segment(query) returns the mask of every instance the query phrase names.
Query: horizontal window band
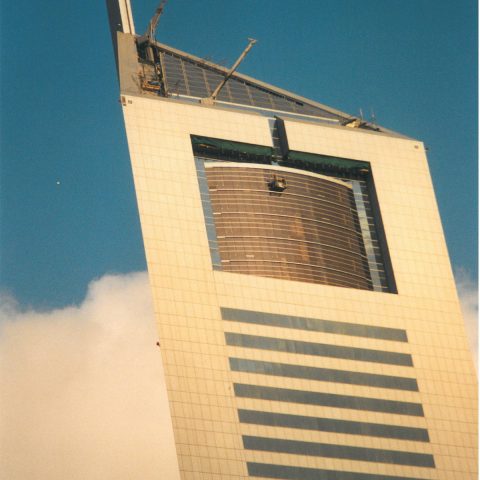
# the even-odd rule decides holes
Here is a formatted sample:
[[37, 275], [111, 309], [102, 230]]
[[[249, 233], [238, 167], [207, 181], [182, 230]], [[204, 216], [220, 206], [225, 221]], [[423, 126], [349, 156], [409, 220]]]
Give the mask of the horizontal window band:
[[222, 261], [223, 270], [227, 272], [255, 275], [263, 277], [284, 279], [291, 280], [314, 283], [351, 288], [358, 288], [368, 290], [372, 290], [372, 286], [371, 282], [364, 280], [348, 279], [334, 273], [329, 273], [328, 276], [324, 275], [316, 275], [320, 269], [315, 272], [302, 269], [293, 269], [291, 265], [288, 272], [281, 272], [281, 266], [275, 265], [274, 269], [266, 264], [262, 264], [259, 269], [253, 263], [240, 265], [236, 262]]
[[[354, 201], [354, 197], [349, 195], [339, 198], [339, 191], [333, 194], [317, 191], [318, 195], [311, 197], [292, 192], [292, 180], [287, 180], [289, 187], [280, 197], [271, 198], [267, 179], [259, 182], [261, 173], [254, 173], [257, 179], [256, 183], [254, 178], [242, 180], [237, 178], [228, 180], [224, 177], [212, 175], [209, 167], [206, 175], [209, 181], [209, 190], [217, 201], [218, 209], [226, 213], [244, 212], [248, 215], [259, 213], [258, 206], [265, 206], [265, 212], [275, 212], [282, 214], [280, 207], [299, 211], [302, 218], [314, 221], [323, 216], [329, 216], [334, 224], [350, 223], [358, 224], [358, 215], [352, 215], [352, 208]], [[342, 218], [335, 218], [335, 215], [346, 215]], [[304, 211], [305, 207], [310, 207], [308, 211]], [[300, 186], [304, 192], [305, 186]], [[275, 174], [274, 170], [270, 175]]]
[[318, 431], [332, 432], [336, 433], [399, 439], [412, 441], [429, 442], [429, 437], [427, 429], [382, 424], [370, 423], [324, 418], [258, 411], [253, 410], [239, 409], [238, 412], [240, 422], [250, 424], [300, 429]]
[[310, 318], [267, 313], [252, 311], [221, 307], [222, 319], [229, 321], [234, 321], [280, 327], [311, 331], [316, 331], [335, 334], [363, 337], [403, 342], [408, 342], [405, 330], [390, 328], [340, 322]]
[[342, 346], [283, 339], [226, 332], [225, 335], [227, 345], [236, 346], [301, 354], [345, 359], [388, 364], [406, 366], [413, 366], [412, 359], [409, 354]]
[[257, 243], [257, 239], [251, 239], [246, 243], [241, 242], [237, 244], [226, 242], [221, 237], [217, 237], [219, 247], [222, 253], [222, 258], [238, 268], [249, 268], [271, 270], [282, 270], [308, 272], [317, 276], [337, 277], [348, 279], [352, 281], [366, 282], [370, 281], [370, 275], [368, 269], [368, 263], [362, 258], [351, 255], [339, 256], [333, 261], [329, 259], [327, 253], [323, 259], [312, 251], [312, 256], [306, 258], [301, 256], [300, 250], [285, 249], [280, 245], [275, 245], [272, 241], [272, 249], [276, 252], [268, 255], [266, 248], [261, 242]]
[[307, 218], [309, 217], [298, 217], [292, 214], [286, 214], [285, 211], [280, 212], [256, 211], [251, 211], [247, 212], [243, 211], [236, 211], [230, 210], [227, 212], [216, 212], [216, 215], [220, 215], [220, 222], [226, 223], [225, 217], [229, 217], [229, 221], [238, 217], [238, 222], [247, 223], [253, 222], [258, 223], [257, 217], [264, 222], [280, 221], [285, 224], [289, 222], [291, 223], [293, 219], [299, 218], [303, 223], [312, 224], [321, 224], [327, 226], [324, 228], [329, 228], [333, 231], [337, 231], [340, 229], [347, 232], [347, 234], [353, 235], [356, 233], [356, 229], [350, 227], [334, 224], [325, 220], [321, 220], [317, 217]]
[[[355, 217], [352, 213], [352, 210], [349, 198], [345, 198], [338, 201], [338, 194], [329, 198], [318, 198], [318, 196], [309, 197], [301, 194], [286, 191], [281, 198], [276, 197], [279, 201], [274, 204], [266, 201], [271, 193], [268, 189], [268, 184], [263, 182], [255, 185], [254, 180], [243, 182], [243, 185], [229, 186], [217, 186], [212, 182], [223, 180], [214, 178], [208, 173], [207, 177], [210, 181], [211, 186], [210, 191], [219, 204], [219, 210], [228, 213], [228, 206], [237, 207], [238, 203], [252, 202], [244, 207], [246, 212], [252, 212], [251, 207], [256, 204], [264, 203], [268, 210], [274, 210], [280, 206], [299, 209], [299, 207], [306, 206], [310, 207], [310, 212], [316, 212], [329, 211], [330, 213], [335, 213], [341, 218], [331, 219], [335, 222], [350, 224], [356, 221]], [[288, 189], [292, 188], [290, 180]], [[322, 203], [318, 203], [320, 199]]]
[[254, 477], [270, 478], [282, 480], [425, 480], [417, 478], [366, 473], [319, 469], [303, 467], [258, 463], [253, 462], [247, 462], [248, 475]]
[[414, 378], [390, 376], [385, 375], [365, 373], [297, 365], [278, 363], [236, 358], [229, 358], [231, 370], [235, 371], [302, 379], [349, 384], [391, 389], [411, 391], [418, 391], [418, 385]]
[[[344, 276], [355, 274], [356, 278], [365, 279], [365, 271], [368, 267], [368, 259], [361, 254], [347, 253], [339, 255], [325, 247], [322, 253], [320, 248], [315, 247], [310, 249], [308, 256], [302, 256], [301, 247], [293, 241], [289, 242], [278, 241], [259, 237], [247, 237], [239, 238], [225, 237], [221, 229], [215, 227], [217, 238], [223, 254], [228, 261], [237, 262], [241, 265], [249, 259], [252, 263], [267, 267], [278, 266], [302, 269], [308, 271], [312, 271], [320, 275], [325, 274], [336, 274]], [[207, 227], [215, 225], [207, 223]], [[245, 257], [248, 253], [251, 257]]]
[[266, 400], [323, 406], [348, 409], [380, 412], [393, 414], [423, 417], [424, 414], [422, 405], [417, 403], [345, 395], [317, 392], [244, 384], [235, 383], [234, 386], [235, 395], [239, 397]]
[[338, 235], [327, 232], [320, 238], [319, 232], [310, 235], [310, 232], [303, 231], [306, 238], [300, 239], [290, 236], [285, 236], [285, 232], [278, 229], [271, 229], [263, 228], [263, 225], [226, 225], [226, 222], [217, 222], [220, 230], [228, 230], [228, 233], [218, 236], [225, 242], [226, 246], [232, 246], [237, 245], [242, 247], [259, 246], [278, 246], [287, 251], [295, 252], [298, 247], [307, 248], [312, 249], [311, 256], [321, 254], [322, 249], [327, 249], [330, 256], [336, 256], [340, 255], [343, 258], [352, 258], [363, 262], [367, 257], [360, 247], [361, 241], [360, 236], [355, 236], [338, 238]]
[[433, 456], [428, 454], [389, 450], [320, 443], [291, 440], [243, 435], [242, 438], [245, 449], [291, 454], [344, 459], [380, 463], [431, 468], [435, 467]]
[[[309, 225], [302, 225], [302, 234], [305, 238], [299, 239], [291, 233], [282, 229], [282, 225], [277, 222], [271, 227], [268, 225], [256, 223], [242, 223], [244, 224], [230, 222], [225, 216], [213, 210], [215, 217], [216, 224], [222, 233], [222, 237], [231, 244], [236, 243], [246, 243], [248, 240], [257, 239], [265, 245], [271, 244], [273, 241], [277, 244], [292, 248], [296, 245], [301, 245], [306, 248], [311, 248], [317, 251], [322, 248], [330, 248], [332, 254], [349, 255], [359, 255], [360, 247], [362, 240], [359, 235], [347, 235], [342, 232], [332, 230], [334, 229], [308, 228]], [[339, 243], [332, 245], [332, 240]], [[361, 256], [365, 257], [363, 251]]]
[[[317, 278], [336, 280], [343, 280], [349, 282], [371, 283], [368, 275], [366, 263], [356, 262], [355, 259], [343, 259], [341, 266], [337, 262], [324, 264], [306, 263], [303, 261], [297, 261], [298, 255], [290, 260], [285, 256], [291, 256], [288, 251], [284, 253], [284, 258], [280, 259], [278, 255], [271, 255], [271, 258], [251, 258], [246, 257], [247, 254], [254, 255], [257, 253], [256, 248], [245, 249], [242, 247], [237, 250], [237, 259], [235, 258], [226, 250], [225, 246], [220, 238], [218, 238], [218, 244], [224, 258], [223, 261], [228, 267], [237, 270], [263, 271], [267, 273], [288, 271], [291, 274], [295, 272]], [[243, 252], [244, 258], [238, 258], [238, 257]], [[356, 271], [359, 273], [352, 273]]]
[[[245, 253], [255, 254], [255, 259], [251, 259], [250, 262], [267, 263], [274, 263], [285, 266], [291, 265], [305, 268], [320, 268], [328, 272], [332, 271], [345, 275], [352, 275], [361, 279], [365, 276], [363, 270], [369, 265], [364, 254], [352, 252], [343, 252], [339, 254], [332, 253], [333, 246], [325, 244], [317, 250], [317, 246], [312, 248], [307, 259], [301, 255], [301, 245], [293, 239], [285, 243], [283, 240], [258, 236], [227, 237], [219, 235], [218, 240], [223, 251], [229, 261], [246, 262]], [[268, 253], [268, 247], [277, 249], [278, 253]], [[324, 248], [325, 258], [321, 258], [320, 249]], [[355, 268], [361, 272], [355, 272]]]

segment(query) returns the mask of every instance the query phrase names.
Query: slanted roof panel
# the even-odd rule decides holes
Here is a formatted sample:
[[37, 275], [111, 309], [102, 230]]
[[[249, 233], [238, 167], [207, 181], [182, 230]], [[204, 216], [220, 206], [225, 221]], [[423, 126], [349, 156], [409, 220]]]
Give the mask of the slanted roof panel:
[[[274, 88], [261, 84], [257, 81], [246, 77], [235, 72], [218, 96], [218, 100], [226, 102], [251, 106], [279, 111], [315, 116], [341, 121], [346, 120], [350, 117], [317, 106]], [[201, 98], [207, 98], [222, 80], [227, 70], [222, 67], [207, 62], [187, 54], [182, 55], [168, 47], [157, 44], [163, 61], [165, 78], [169, 94], [186, 95]]]
[[[217, 96], [218, 101], [246, 107], [270, 110], [273, 115], [290, 114], [312, 117], [351, 126], [355, 122], [355, 127], [402, 137], [404, 136], [400, 134], [355, 118], [348, 114], [250, 77], [235, 71]], [[225, 77], [229, 69], [163, 44], [156, 42], [152, 45], [157, 52], [163, 78], [159, 78], [154, 72], [153, 64], [145, 58], [142, 62], [144, 66], [151, 65], [151, 72], [145, 71], [143, 88], [164, 96], [186, 96], [200, 99], [209, 97], [215, 89]]]

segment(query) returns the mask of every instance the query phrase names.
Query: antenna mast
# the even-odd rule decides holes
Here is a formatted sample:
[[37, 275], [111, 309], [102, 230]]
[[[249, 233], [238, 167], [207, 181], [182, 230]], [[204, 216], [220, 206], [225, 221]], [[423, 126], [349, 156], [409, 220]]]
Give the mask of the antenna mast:
[[207, 104], [213, 104], [221, 90], [232, 75], [246, 56], [253, 46], [258, 41], [255, 39], [249, 38], [249, 43], [237, 60], [227, 73], [224, 78], [209, 97], [202, 99], [201, 98], [201, 102]]

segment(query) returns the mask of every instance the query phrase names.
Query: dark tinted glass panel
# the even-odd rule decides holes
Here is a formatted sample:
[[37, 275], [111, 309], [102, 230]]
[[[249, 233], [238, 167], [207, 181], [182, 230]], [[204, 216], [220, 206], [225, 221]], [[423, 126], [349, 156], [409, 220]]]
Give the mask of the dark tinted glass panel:
[[[173, 94], [178, 93], [203, 98], [209, 96], [225, 77], [225, 72], [219, 68], [180, 54], [176, 54], [165, 49], [159, 49], [162, 57], [163, 71], [163, 80], [168, 86], [168, 93]], [[251, 83], [239, 78], [234, 74], [226, 83], [217, 98], [222, 101], [280, 111], [296, 113], [333, 119], [346, 119], [345, 118], [318, 107], [306, 104], [257, 84]]]
[[424, 480], [422, 479], [409, 477], [384, 475], [354, 472], [338, 471], [300, 467], [268, 464], [249, 462], [247, 464], [248, 472], [250, 476], [288, 480]]
[[253, 105], [253, 101], [248, 88], [244, 83], [236, 81], [228, 82], [228, 87], [230, 91], [233, 104], [234, 103], [242, 104], [248, 106]]
[[197, 178], [199, 186], [203, 211], [204, 215], [208, 241], [213, 268], [221, 268], [221, 261], [218, 250], [217, 236], [215, 226], [210, 200], [209, 191], [207, 183], [203, 160], [196, 158], [195, 160], [195, 164], [197, 172]]
[[401, 353], [332, 345], [265, 337], [233, 333], [225, 332], [226, 342], [228, 345], [293, 353], [338, 358], [406, 366], [412, 366], [412, 360], [410, 355]]
[[418, 386], [416, 380], [412, 378], [390, 376], [358, 372], [351, 372], [347, 371], [287, 364], [277, 363], [235, 358], [230, 358], [230, 366], [233, 371], [237, 371], [295, 378], [360, 385], [383, 388], [414, 391], [418, 391]]
[[371, 274], [373, 284], [376, 291], [393, 291], [394, 289], [390, 288], [384, 264], [383, 253], [380, 246], [375, 217], [370, 196], [368, 192], [368, 183], [364, 180], [353, 180], [352, 185], [353, 191], [363, 237]]
[[203, 98], [209, 95], [206, 85], [205, 77], [202, 70], [184, 61], [183, 66], [189, 87], [189, 94], [192, 96], [199, 97]]
[[315, 331], [337, 334], [380, 339], [404, 342], [407, 342], [407, 338], [406, 331], [397, 329], [364, 325], [302, 317], [274, 314], [221, 307], [222, 317], [225, 320], [236, 321], [240, 322], [275, 326], [302, 330]]
[[234, 384], [235, 395], [241, 397], [304, 404], [326, 406], [338, 408], [342, 408], [390, 413], [402, 415], [419, 416], [424, 416], [422, 405], [417, 403], [387, 400], [325, 393], [253, 385], [243, 384]]
[[187, 95], [190, 93], [187, 89], [187, 81], [183, 67], [183, 62], [179, 57], [171, 55], [164, 55], [163, 62], [166, 73], [168, 89], [171, 94], [180, 94]]
[[428, 442], [429, 438], [427, 430], [419, 428], [351, 421], [285, 414], [239, 409], [238, 411], [240, 422], [245, 423], [309, 430], [321, 431], [388, 438], [392, 438], [415, 441]]
[[218, 235], [218, 242], [223, 270], [262, 276], [356, 288], [369, 289], [373, 288], [366, 254], [352, 190], [349, 185], [334, 180], [270, 168], [222, 167], [212, 165], [206, 169], [211, 201]]
[[428, 454], [378, 449], [319, 443], [261, 437], [249, 436], [242, 436], [245, 449], [294, 454], [333, 458], [339, 458], [352, 460], [414, 466], [435, 468], [433, 456]]

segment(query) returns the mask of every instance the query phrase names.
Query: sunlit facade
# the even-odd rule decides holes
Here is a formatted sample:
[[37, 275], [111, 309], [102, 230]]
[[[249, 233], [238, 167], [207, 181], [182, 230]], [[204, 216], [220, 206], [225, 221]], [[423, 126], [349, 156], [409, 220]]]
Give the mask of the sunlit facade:
[[156, 42], [145, 43], [134, 33], [129, 3], [109, 1], [124, 117], [163, 360], [178, 461], [178, 479], [187, 480], [267, 478], [299, 480], [461, 480], [477, 478], [477, 419], [476, 378], [468, 346], [423, 144], [235, 72], [214, 102], [206, 100], [228, 70]]

